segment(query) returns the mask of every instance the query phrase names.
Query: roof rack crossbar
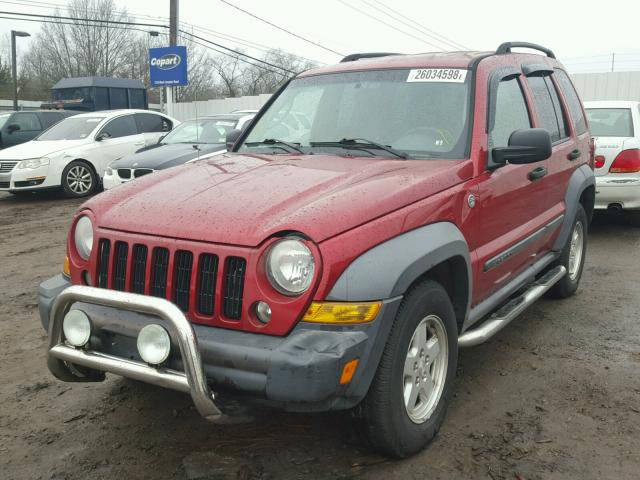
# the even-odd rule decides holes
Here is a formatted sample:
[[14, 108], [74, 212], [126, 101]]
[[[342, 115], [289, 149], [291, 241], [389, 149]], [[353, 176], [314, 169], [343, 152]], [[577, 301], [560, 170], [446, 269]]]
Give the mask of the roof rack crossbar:
[[400, 55], [399, 53], [383, 52], [372, 52], [368, 53], [357, 53], [348, 55], [343, 58], [340, 62], [341, 63], [355, 61], [360, 59], [369, 58], [374, 58], [395, 55]]
[[542, 46], [534, 43], [524, 42], [505, 42], [500, 45], [496, 51], [496, 54], [503, 54], [510, 53], [513, 48], [527, 48], [537, 50], [543, 53], [549, 57], [555, 59], [555, 55], [552, 50]]

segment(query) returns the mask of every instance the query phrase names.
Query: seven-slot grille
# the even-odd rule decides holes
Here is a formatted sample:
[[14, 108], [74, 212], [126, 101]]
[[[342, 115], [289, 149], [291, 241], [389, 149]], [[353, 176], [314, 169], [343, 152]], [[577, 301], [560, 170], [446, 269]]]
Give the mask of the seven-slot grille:
[[1, 161], [0, 164], [0, 173], [6, 173], [11, 172], [16, 165], [17, 165], [18, 161]]
[[[112, 242], [107, 239], [100, 239], [98, 246], [98, 262], [97, 271], [98, 287], [151, 295], [171, 299], [183, 312], [193, 312], [205, 316], [213, 316], [217, 309], [226, 319], [240, 320], [242, 313], [243, 293], [247, 262], [243, 257], [229, 256], [224, 259], [224, 269], [220, 277], [218, 269], [221, 264], [218, 256], [212, 253], [201, 253], [195, 259], [193, 251], [177, 250], [171, 254], [168, 249], [161, 247], [152, 248], [138, 243], [131, 244], [121, 241]], [[220, 297], [222, 304], [218, 310], [215, 305], [217, 288], [222, 288]], [[195, 291], [195, 297], [191, 296], [192, 286]], [[149, 288], [145, 290], [148, 282]]]

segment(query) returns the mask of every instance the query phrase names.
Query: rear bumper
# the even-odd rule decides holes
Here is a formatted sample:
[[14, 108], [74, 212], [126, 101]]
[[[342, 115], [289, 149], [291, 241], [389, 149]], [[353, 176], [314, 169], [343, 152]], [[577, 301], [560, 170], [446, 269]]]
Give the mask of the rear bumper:
[[[350, 408], [360, 402], [368, 390], [384, 347], [385, 339], [401, 299], [395, 299], [385, 303], [377, 319], [369, 324], [339, 327], [301, 323], [285, 338], [189, 324], [194, 334], [194, 349], [199, 353], [200, 363], [192, 368], [203, 372], [206, 384], [216, 391], [228, 391], [242, 393], [290, 411], [318, 411]], [[169, 327], [166, 320], [147, 312], [136, 311], [135, 307], [125, 309], [83, 301], [73, 304], [73, 308], [81, 309], [91, 318], [93, 330], [90, 352], [80, 352], [83, 357], [67, 350], [77, 350], [65, 345], [57, 338], [55, 325], [49, 325], [52, 305], [63, 290], [70, 286], [63, 277], [59, 276], [48, 280], [40, 286], [39, 305], [43, 326], [49, 330], [51, 341], [49, 357], [184, 391], [189, 390], [193, 396], [191, 384], [184, 378], [168, 378], [168, 374], [185, 375], [189, 370], [189, 359], [182, 354], [175, 329]], [[172, 338], [172, 355], [162, 369], [150, 368], [140, 360], [136, 346], [137, 334], [143, 326], [150, 323], [159, 323], [166, 327]], [[340, 385], [340, 377], [345, 364], [355, 358], [359, 359], [359, 366], [350, 384]], [[152, 298], [129, 294], [123, 295], [139, 300]], [[90, 289], [117, 295], [124, 294], [100, 289]], [[181, 314], [174, 305], [162, 300]], [[154, 370], [146, 375], [141, 369]], [[102, 365], [98, 360], [100, 356], [104, 356]], [[87, 286], [73, 289], [88, 290]], [[113, 362], [120, 362], [113, 368]]]
[[632, 210], [640, 209], [640, 177], [626, 173], [625, 175], [607, 176], [596, 177], [596, 186], [595, 209], [606, 209], [612, 204], [619, 204], [624, 209]]

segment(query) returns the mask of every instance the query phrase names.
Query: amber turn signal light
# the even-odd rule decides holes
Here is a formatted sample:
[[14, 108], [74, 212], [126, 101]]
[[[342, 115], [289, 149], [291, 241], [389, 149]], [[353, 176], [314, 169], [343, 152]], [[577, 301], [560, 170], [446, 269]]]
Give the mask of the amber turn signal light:
[[337, 302], [312, 302], [303, 318], [303, 321], [317, 323], [342, 324], [350, 324], [367, 323], [373, 321], [376, 317], [380, 310], [382, 302], [369, 302], [359, 303]]
[[65, 256], [63, 266], [63, 274], [68, 277], [70, 277], [70, 270], [69, 257], [67, 256]]
[[345, 364], [340, 380], [340, 384], [343, 385], [350, 383], [357, 369], [359, 363], [359, 359], [353, 359]]

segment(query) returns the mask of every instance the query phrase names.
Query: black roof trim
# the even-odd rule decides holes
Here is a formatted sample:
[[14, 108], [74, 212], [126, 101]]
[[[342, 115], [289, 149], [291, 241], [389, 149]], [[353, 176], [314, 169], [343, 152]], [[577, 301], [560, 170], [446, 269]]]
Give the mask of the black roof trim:
[[552, 50], [542, 46], [534, 43], [524, 42], [504, 42], [496, 49], [496, 54], [502, 54], [511, 53], [512, 48], [527, 48], [537, 50], [542, 52], [549, 57], [555, 59], [555, 55]]
[[340, 62], [341, 63], [349, 62], [367, 58], [373, 58], [389, 56], [397, 55], [401, 55], [400, 53], [384, 52], [370, 52], [368, 53], [356, 53], [345, 56]]

